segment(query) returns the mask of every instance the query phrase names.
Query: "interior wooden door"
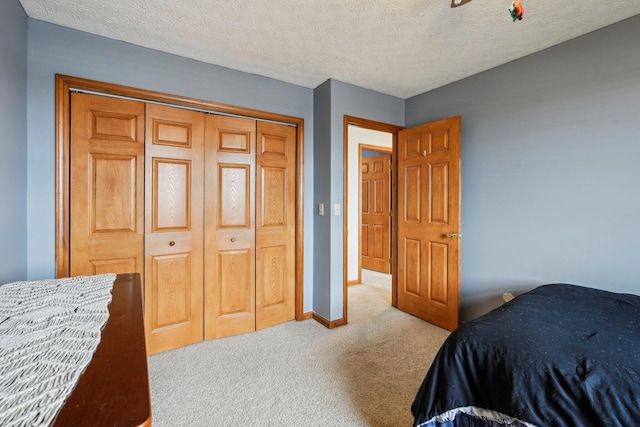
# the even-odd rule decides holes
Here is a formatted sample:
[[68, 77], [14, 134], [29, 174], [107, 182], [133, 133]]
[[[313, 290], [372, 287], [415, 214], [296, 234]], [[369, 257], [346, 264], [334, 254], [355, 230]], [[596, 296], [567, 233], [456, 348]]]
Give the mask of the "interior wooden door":
[[70, 159], [70, 276], [109, 273], [143, 273], [144, 253], [143, 199], [144, 183], [144, 103], [85, 94], [74, 93], [71, 97], [71, 110], [72, 117]]
[[295, 183], [296, 129], [290, 126], [266, 122], [257, 122], [256, 218], [256, 329], [261, 329], [294, 319], [295, 315]]
[[368, 269], [388, 274], [390, 273], [390, 179], [389, 172], [390, 154], [381, 154], [375, 156], [363, 157], [361, 163], [361, 262], [362, 268]]
[[203, 246], [204, 114], [182, 109], [151, 104], [146, 105], [146, 167], [145, 214], [146, 218], [145, 251], [145, 327], [147, 338], [147, 352], [152, 354], [203, 340]]
[[205, 256], [206, 260], [205, 277], [205, 339], [224, 337], [255, 330], [255, 163], [256, 120], [206, 115], [206, 160], [205, 191], [206, 195]]
[[398, 137], [398, 261], [397, 298], [398, 308], [425, 320], [450, 330], [456, 328], [459, 322], [460, 216], [460, 116], [446, 119], [400, 131]]

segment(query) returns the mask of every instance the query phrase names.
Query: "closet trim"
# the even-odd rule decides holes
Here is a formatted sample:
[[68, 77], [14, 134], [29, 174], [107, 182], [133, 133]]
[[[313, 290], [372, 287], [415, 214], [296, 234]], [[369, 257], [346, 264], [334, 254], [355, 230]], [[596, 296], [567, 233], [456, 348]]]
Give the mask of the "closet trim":
[[304, 176], [303, 172], [304, 146], [304, 119], [296, 117], [235, 106], [187, 97], [64, 75], [56, 74], [55, 82], [56, 98], [55, 112], [56, 116], [56, 217], [55, 221], [56, 235], [55, 253], [56, 261], [56, 278], [68, 277], [70, 270], [70, 181], [70, 127], [71, 123], [70, 110], [71, 92], [75, 90], [89, 91], [99, 95], [136, 98], [142, 101], [148, 101], [227, 115], [241, 116], [259, 120], [272, 121], [297, 127], [296, 138], [296, 176], [295, 209], [296, 213], [295, 226], [295, 320], [304, 320], [311, 317], [303, 312], [303, 265], [304, 251], [303, 238], [304, 234], [303, 225], [303, 188]]
[[206, 109], [199, 107], [192, 107], [184, 105], [178, 105], [165, 102], [156, 101], [128, 96], [109, 94], [71, 87], [70, 90], [73, 93], [77, 93], [100, 96], [119, 99], [135, 101], [158, 105], [171, 107], [208, 114], [228, 117], [245, 118], [259, 121], [279, 124], [297, 128], [296, 124], [285, 122], [259, 118], [243, 115], [228, 113]]

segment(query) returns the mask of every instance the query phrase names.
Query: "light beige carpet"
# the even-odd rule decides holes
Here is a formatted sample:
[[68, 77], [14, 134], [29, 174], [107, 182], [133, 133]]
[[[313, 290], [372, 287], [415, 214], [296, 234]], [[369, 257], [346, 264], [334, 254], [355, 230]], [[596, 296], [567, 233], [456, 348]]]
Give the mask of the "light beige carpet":
[[411, 426], [413, 419], [410, 412], [410, 406], [430, 364], [448, 332], [391, 307], [390, 276], [363, 270], [363, 284], [349, 287], [349, 325], [330, 330], [312, 320], [301, 322], [293, 321], [264, 330], [244, 335], [204, 342], [149, 357], [153, 420], [155, 426]]

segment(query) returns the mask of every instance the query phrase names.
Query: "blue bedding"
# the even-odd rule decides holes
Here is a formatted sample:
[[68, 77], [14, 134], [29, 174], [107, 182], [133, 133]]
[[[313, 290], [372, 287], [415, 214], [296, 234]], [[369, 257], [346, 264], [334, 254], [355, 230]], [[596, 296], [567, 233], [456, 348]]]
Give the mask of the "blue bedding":
[[554, 284], [542, 286], [520, 296], [487, 314], [457, 328], [442, 346], [423, 382], [412, 405], [415, 426], [427, 427], [570, 426], [640, 426], [640, 296], [615, 293], [567, 284]]

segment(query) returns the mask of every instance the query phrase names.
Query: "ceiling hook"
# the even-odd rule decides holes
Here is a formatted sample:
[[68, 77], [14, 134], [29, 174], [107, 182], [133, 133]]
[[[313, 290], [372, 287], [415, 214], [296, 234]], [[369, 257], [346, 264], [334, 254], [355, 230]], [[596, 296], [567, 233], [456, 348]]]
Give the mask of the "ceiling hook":
[[453, 8], [461, 6], [466, 4], [470, 2], [472, 0], [451, 0], [451, 8]]

